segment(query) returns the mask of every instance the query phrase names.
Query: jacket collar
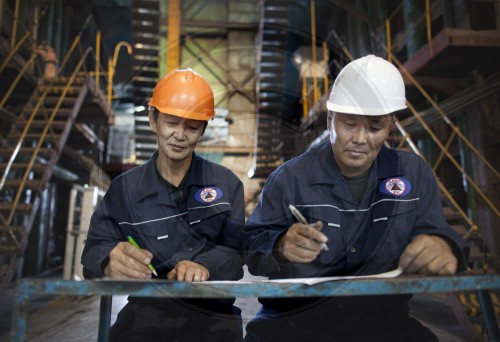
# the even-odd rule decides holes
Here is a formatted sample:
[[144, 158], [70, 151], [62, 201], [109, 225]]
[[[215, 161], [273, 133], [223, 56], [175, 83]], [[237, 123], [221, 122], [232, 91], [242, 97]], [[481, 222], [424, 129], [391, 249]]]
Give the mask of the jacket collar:
[[[164, 191], [159, 191], [162, 187], [158, 178], [155, 161], [158, 156], [158, 151], [155, 151], [150, 160], [149, 160], [142, 166], [143, 170], [140, 174], [139, 180], [137, 186], [139, 187], [138, 194], [138, 200], [140, 201], [149, 196], [157, 193], [161, 195]], [[208, 185], [214, 185], [216, 181], [215, 176], [211, 169], [207, 167], [209, 162], [198, 156], [193, 152], [192, 160], [188, 172], [186, 179], [185, 187], [186, 191], [190, 186], [195, 185], [201, 186]]]
[[[313, 158], [309, 180], [309, 184], [335, 184], [341, 181], [341, 174], [336, 163], [335, 163], [330, 141], [327, 141], [316, 147], [311, 152], [316, 154]], [[400, 160], [397, 153], [387, 147], [383, 146], [374, 162], [374, 165], [371, 172], [376, 172], [375, 177], [378, 179], [383, 179], [399, 175], [402, 173]]]

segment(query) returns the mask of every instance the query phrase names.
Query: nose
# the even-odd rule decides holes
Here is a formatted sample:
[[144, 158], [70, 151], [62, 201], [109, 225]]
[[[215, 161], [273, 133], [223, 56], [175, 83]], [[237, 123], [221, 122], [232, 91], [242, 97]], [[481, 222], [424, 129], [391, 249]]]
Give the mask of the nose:
[[183, 140], [185, 137], [185, 126], [180, 124], [176, 126], [174, 130], [174, 137], [178, 140]]
[[359, 125], [356, 131], [355, 130], [353, 141], [358, 144], [365, 144], [367, 141], [367, 129], [363, 126], [365, 125]]

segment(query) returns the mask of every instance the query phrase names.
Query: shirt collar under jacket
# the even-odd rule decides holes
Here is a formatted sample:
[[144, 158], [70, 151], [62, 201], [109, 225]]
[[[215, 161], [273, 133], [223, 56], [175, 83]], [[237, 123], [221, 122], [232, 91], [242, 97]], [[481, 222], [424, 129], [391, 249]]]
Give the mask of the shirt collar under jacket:
[[[155, 169], [155, 161], [158, 156], [158, 151], [156, 151], [148, 161], [143, 165], [144, 171], [142, 172], [137, 186], [139, 187], [138, 194], [138, 199], [139, 201], [153, 194], [158, 193], [161, 188]], [[204, 186], [214, 185], [216, 181], [212, 172], [210, 172], [206, 166], [207, 161], [193, 153], [193, 158], [186, 178], [185, 191], [187, 191], [189, 186], [193, 185]]]
[[[326, 141], [314, 149], [316, 149], [315, 155], [313, 158], [309, 182], [310, 185], [315, 184], [335, 184], [341, 181], [341, 175], [337, 165], [335, 163], [330, 141]], [[374, 168], [371, 169], [377, 171], [376, 177], [379, 179], [385, 179], [387, 178], [401, 175], [401, 165], [398, 165], [398, 154], [394, 153], [389, 153], [390, 150], [387, 147], [383, 146], [374, 162]]]

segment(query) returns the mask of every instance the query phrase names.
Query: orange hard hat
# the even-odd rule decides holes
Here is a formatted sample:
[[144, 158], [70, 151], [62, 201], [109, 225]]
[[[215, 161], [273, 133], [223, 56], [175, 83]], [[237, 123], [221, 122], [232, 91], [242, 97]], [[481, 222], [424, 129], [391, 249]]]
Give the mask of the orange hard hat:
[[214, 97], [212, 89], [205, 79], [199, 74], [190, 69], [184, 70], [175, 70], [169, 73], [159, 81], [153, 91], [152, 97], [149, 102], [149, 106], [154, 107], [160, 112], [163, 113], [196, 120], [208, 121], [215, 115], [214, 106]]

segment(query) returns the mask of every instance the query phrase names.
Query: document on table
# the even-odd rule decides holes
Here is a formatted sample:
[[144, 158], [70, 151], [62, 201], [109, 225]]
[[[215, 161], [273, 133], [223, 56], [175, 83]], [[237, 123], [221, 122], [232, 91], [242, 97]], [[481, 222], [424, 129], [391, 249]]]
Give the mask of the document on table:
[[385, 278], [394, 278], [398, 276], [403, 272], [402, 268], [398, 268], [388, 272], [370, 275], [348, 276], [317, 277], [305, 278], [297, 278], [275, 279], [260, 280], [244, 281], [207, 281], [203, 283], [257, 283], [261, 282], [268, 283], [293, 283], [311, 285], [329, 281], [346, 280], [368, 279]]

